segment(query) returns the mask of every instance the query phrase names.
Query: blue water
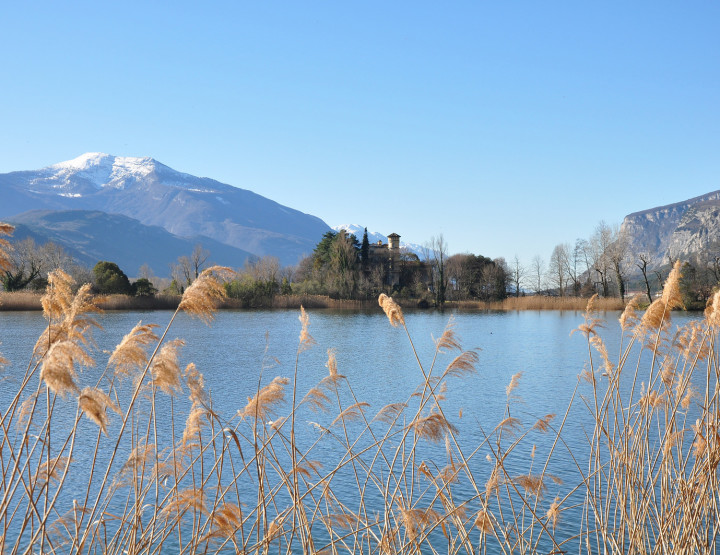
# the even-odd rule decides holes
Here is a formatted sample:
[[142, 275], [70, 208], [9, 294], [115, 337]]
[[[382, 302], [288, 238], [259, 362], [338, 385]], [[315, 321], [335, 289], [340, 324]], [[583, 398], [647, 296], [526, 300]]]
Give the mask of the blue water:
[[[507, 414], [519, 419], [526, 430], [545, 414], [557, 414], [554, 424], [559, 426], [589, 359], [587, 342], [581, 334], [569, 335], [584, 320], [581, 312], [412, 312], [405, 315], [412, 343], [402, 328], [393, 328], [381, 311], [361, 312], [310, 310], [310, 332], [317, 344], [300, 354], [297, 372], [300, 398], [326, 375], [327, 349], [335, 349], [340, 374], [346, 375], [356, 399], [370, 404], [365, 410], [369, 421], [385, 404], [412, 400], [411, 395], [424, 381], [413, 351], [413, 344], [424, 370], [429, 373], [435, 349], [433, 339], [440, 337], [450, 320], [465, 349], [478, 349], [477, 372], [464, 378], [448, 378], [443, 411], [459, 431], [458, 438], [481, 489], [494, 464], [485, 458], [492, 453], [488, 445], [475, 449]], [[275, 376], [294, 377], [300, 325], [296, 311], [221, 311], [211, 327], [180, 313], [167, 338], [182, 338], [188, 343], [181, 351], [181, 367], [193, 361], [204, 376], [214, 410], [229, 427], [238, 424], [234, 416], [256, 392], [259, 379], [264, 386]], [[0, 406], [7, 407], [27, 366], [30, 350], [46, 324], [39, 313], [0, 313], [0, 352], [11, 362], [0, 383]], [[95, 333], [97, 366], [82, 373], [80, 385], [94, 385], [107, 360], [108, 353], [138, 321], [166, 326], [171, 316], [170, 312], [112, 312], [98, 317], [104, 329]], [[552, 443], [552, 435], [531, 430], [505, 463], [510, 473], [540, 472]], [[561, 479], [562, 484], [550, 483], [540, 506], [542, 515], [555, 496], [563, 496], [579, 481], [576, 463], [561, 446], [554, 452], [548, 471]], [[580, 402], [575, 401], [563, 431], [564, 440], [577, 458], [586, 452], [586, 435], [591, 433], [594, 421]], [[298, 412], [297, 442], [306, 449], [319, 437], [311, 421], [328, 428], [339, 412], [336, 406], [328, 413]], [[90, 465], [98, 428], [84, 418], [77, 434], [73, 466]], [[418, 460], [441, 468], [449, 462], [444, 443], [421, 441], [416, 451]], [[350, 511], [358, 489], [351, 472], [341, 473], [333, 480], [333, 493], [347, 501]], [[607, 327], [601, 331], [613, 360], [618, 358], [620, 336], [617, 313], [606, 313]], [[323, 460], [327, 472], [342, 454], [336, 442], [328, 441], [313, 448], [311, 458]], [[59, 428], [74, 421], [75, 401], [58, 399], [56, 419]], [[158, 395], [159, 434], [168, 436], [170, 403], [166, 394]], [[571, 537], [577, 533], [579, 514], [568, 513], [560, 522], [556, 537]], [[70, 508], [73, 500], [84, 495], [81, 482], [70, 481], [58, 504]], [[182, 428], [188, 405], [186, 390], [174, 401], [174, 410], [183, 415], [177, 420]], [[522, 377], [510, 403], [505, 390], [513, 375], [521, 372]], [[432, 374], [439, 374], [457, 353], [440, 355]], [[473, 489], [467, 481], [460, 480], [455, 495], [473, 497]], [[100, 460], [107, 456], [115, 441], [102, 438]], [[681, 325], [695, 315], [674, 315], [673, 326]], [[346, 387], [342, 389], [343, 408], [354, 402]], [[378, 498], [370, 487], [366, 503], [371, 507]], [[110, 431], [119, 426], [120, 417], [111, 415]], [[584, 381], [579, 387], [579, 393], [590, 394]], [[475, 500], [468, 507], [469, 514], [479, 509]], [[534, 460], [529, 456], [534, 445], [538, 449]], [[366, 433], [358, 445], [370, 443]], [[37, 377], [29, 386], [33, 392], [37, 386]], [[428, 488], [427, 482], [418, 482], [417, 488]], [[244, 500], [252, 506], [252, 494]]]

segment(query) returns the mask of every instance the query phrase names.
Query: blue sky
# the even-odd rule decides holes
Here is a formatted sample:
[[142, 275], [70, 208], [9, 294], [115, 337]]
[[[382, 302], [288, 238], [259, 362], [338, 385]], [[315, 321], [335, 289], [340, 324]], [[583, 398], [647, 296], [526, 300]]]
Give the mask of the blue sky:
[[600, 219], [618, 225], [626, 214], [720, 190], [720, 4], [712, 2], [294, 2], [35, 2], [4, 3], [0, 23], [0, 173], [43, 167], [93, 150], [123, 156], [150, 156], [178, 170], [239, 186], [324, 219], [330, 225], [357, 223], [382, 233], [396, 232], [416, 244], [442, 233], [451, 250], [529, 261], [535, 254], [547, 259], [555, 244], [589, 236]]

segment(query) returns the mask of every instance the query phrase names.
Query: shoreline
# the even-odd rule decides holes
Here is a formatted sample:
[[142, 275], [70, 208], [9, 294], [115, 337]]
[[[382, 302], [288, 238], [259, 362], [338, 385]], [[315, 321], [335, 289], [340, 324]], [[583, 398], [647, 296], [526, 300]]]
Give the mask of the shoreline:
[[[585, 310], [589, 299], [578, 297], [560, 297], [526, 296], [524, 297], [510, 297], [502, 301], [489, 302], [477, 301], [447, 301], [442, 310], [507, 311], [538, 310]], [[248, 306], [239, 299], [227, 299], [217, 309], [298, 309], [302, 306], [307, 309], [337, 309], [362, 310], [378, 308], [377, 299], [359, 300], [342, 300], [320, 295], [278, 295], [273, 298], [272, 302], [255, 306]], [[120, 310], [176, 310], [182, 296], [160, 295], [153, 297], [133, 297], [122, 295], [99, 297], [99, 304], [105, 311]], [[42, 311], [41, 297], [43, 293], [22, 291], [10, 293], [4, 292], [0, 293], [0, 311]], [[595, 304], [595, 310], [602, 311], [624, 310], [624, 304], [619, 298], [597, 298]], [[434, 306], [420, 306], [417, 299], [396, 299], [397, 303], [404, 309], [435, 310]]]

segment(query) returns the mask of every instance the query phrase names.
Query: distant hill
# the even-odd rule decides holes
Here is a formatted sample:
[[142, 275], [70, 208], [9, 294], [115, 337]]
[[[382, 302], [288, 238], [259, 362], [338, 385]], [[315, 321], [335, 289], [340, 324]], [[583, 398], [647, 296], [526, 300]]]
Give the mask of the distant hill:
[[668, 257], [686, 259], [695, 253], [706, 249], [713, 244], [720, 244], [720, 191], [716, 191], [684, 201], [637, 212], [626, 216], [621, 226], [621, 232], [628, 237], [632, 251], [636, 253], [646, 252], [650, 254], [653, 265], [668, 264]]
[[[150, 158], [119, 157], [98, 153], [88, 153], [71, 160], [33, 171], [22, 171], [0, 174], [0, 218], [4, 220], [30, 210], [68, 210], [99, 211], [127, 216], [149, 226], [159, 226], [175, 236], [188, 238], [203, 236], [258, 256], [271, 255], [278, 257], [284, 265], [296, 264], [301, 256], [311, 252], [323, 234], [331, 228], [320, 219], [279, 204], [253, 192], [216, 181], [179, 172]], [[125, 240], [121, 234], [116, 241]], [[148, 253], [160, 251], [149, 249]]]
[[7, 220], [16, 227], [12, 240], [21, 240], [29, 236], [40, 244], [51, 241], [60, 245], [77, 261], [90, 267], [102, 260], [114, 261], [131, 277], [137, 276], [139, 268], [146, 262], [157, 276], [169, 276], [170, 264], [176, 261], [179, 256], [190, 255], [197, 243], [210, 252], [209, 262], [234, 267], [241, 267], [252, 254], [207, 237], [199, 236], [182, 238], [172, 234], [161, 227], [144, 225], [137, 220], [122, 215], [82, 210], [60, 211], [34, 210], [11, 217]]

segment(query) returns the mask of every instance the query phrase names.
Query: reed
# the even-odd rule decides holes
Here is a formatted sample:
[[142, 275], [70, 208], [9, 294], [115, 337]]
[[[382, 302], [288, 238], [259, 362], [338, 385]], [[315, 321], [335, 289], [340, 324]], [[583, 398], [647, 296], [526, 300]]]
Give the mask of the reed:
[[[587, 340], [588, 364], [566, 413], [524, 417], [520, 409], [523, 380], [520, 372], [497, 394], [505, 399], [505, 415], [495, 426], [476, 417], [481, 439], [465, 445], [456, 430], [460, 416], [447, 413], [448, 385], [476, 372], [477, 352], [463, 349], [451, 318], [428, 361], [420, 358], [400, 305], [383, 294], [378, 301], [388, 320], [388, 330], [405, 335], [413, 350], [418, 379], [414, 393], [381, 408], [360, 397], [338, 365], [334, 350], [328, 352], [327, 375], [305, 392], [297, 384], [307, 350], [315, 349], [310, 316], [301, 308], [295, 364], [285, 375], [268, 375], [271, 363], [260, 367], [254, 394], [235, 414], [219, 414], [194, 363], [183, 368], [178, 359], [185, 340], [170, 338], [174, 319], [181, 310], [209, 325], [216, 307], [223, 303], [227, 268], [211, 268], [186, 291], [165, 328], [139, 322], [109, 354], [93, 349], [92, 332], [99, 333], [99, 303], [82, 286], [75, 295], [71, 277], [54, 272], [42, 303], [48, 327], [38, 340], [16, 393], [0, 416], [0, 553], [162, 553], [232, 552], [241, 553], [561, 553], [571, 550], [590, 553], [715, 552], [718, 533], [720, 442], [717, 335], [720, 324], [720, 293], [715, 295], [704, 319], [670, 334], [670, 311], [677, 303], [678, 268], [668, 279], [665, 294], [640, 315], [632, 302], [622, 316], [623, 342], [616, 356], [609, 353], [600, 335], [599, 301], [591, 298], [579, 331]], [[583, 450], [569, 444], [563, 434], [574, 402], [585, 408], [596, 421]], [[576, 461], [579, 482], [565, 485], [552, 473], [552, 460], [559, 455]], [[560, 532], [567, 511], [579, 511], [583, 518], [573, 533]], [[313, 440], [295, 432], [309, 421], [318, 430]], [[541, 456], [532, 445], [540, 433], [551, 440]], [[91, 435], [79, 425], [85, 418], [95, 427]], [[703, 375], [704, 389], [695, 388], [694, 373]], [[327, 413], [326, 426], [315, 423], [317, 413]], [[170, 423], [169, 433], [157, 424], [160, 418]]]
[[[509, 297], [501, 301], [472, 303], [463, 301], [459, 306], [464, 306], [487, 310], [512, 311], [531, 310], [584, 311], [589, 299], [580, 297], [554, 297], [539, 295], [520, 297]], [[607, 298], [596, 298], [595, 302], [597, 310], [604, 311], [622, 311], [626, 305], [618, 298], [611, 297]]]
[[163, 294], [150, 297], [141, 297], [114, 294], [97, 298], [97, 304], [104, 310], [176, 310], [182, 298], [176, 295], [167, 295]]
[[42, 308], [41, 300], [42, 294], [41, 292], [20, 291], [18, 292], [0, 292], [0, 310], [13, 311], [30, 311], [41, 310]]

